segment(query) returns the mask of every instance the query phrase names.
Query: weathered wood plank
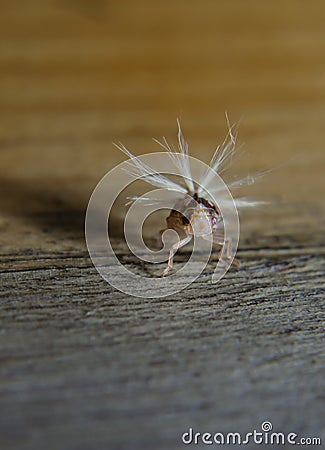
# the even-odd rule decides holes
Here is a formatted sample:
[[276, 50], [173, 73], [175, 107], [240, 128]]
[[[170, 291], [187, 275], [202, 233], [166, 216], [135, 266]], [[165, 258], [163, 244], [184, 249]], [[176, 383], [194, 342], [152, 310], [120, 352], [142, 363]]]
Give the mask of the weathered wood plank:
[[1, 393], [2, 403], [2, 438], [6, 448], [40, 448], [46, 440], [48, 448], [180, 448], [180, 436], [190, 425], [199, 431], [248, 431], [258, 427], [262, 420], [271, 419], [276, 429], [301, 435], [318, 435], [323, 432], [324, 380], [324, 248], [318, 245], [323, 236], [314, 233], [310, 245], [293, 246], [287, 237], [275, 239], [254, 235], [255, 245], [244, 243], [239, 253], [242, 263], [241, 269], [232, 271], [217, 285], [208, 284], [209, 275], [204, 275], [185, 291], [167, 299], [149, 300], [128, 297], [116, 292], [103, 281], [92, 266], [86, 252], [37, 254], [2, 255], [2, 271]]

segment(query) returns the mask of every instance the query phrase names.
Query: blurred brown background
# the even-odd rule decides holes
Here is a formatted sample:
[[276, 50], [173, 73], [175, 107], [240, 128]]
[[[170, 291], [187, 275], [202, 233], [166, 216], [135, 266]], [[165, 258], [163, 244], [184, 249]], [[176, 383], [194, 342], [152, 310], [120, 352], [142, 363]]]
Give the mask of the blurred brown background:
[[[311, 209], [319, 211], [324, 194], [325, 90], [325, 6], [323, 0], [262, 2], [257, 0], [241, 1], [177, 1], [33, 0], [29, 2], [14, 1], [2, 2], [0, 21], [1, 48], [0, 55], [0, 142], [1, 210], [2, 230], [10, 232], [15, 224], [25, 230], [26, 222], [22, 224], [22, 216], [64, 212], [63, 220], [78, 214], [78, 230], [91, 191], [102, 176], [114, 165], [125, 158], [112, 145], [112, 141], [121, 141], [137, 154], [160, 150], [151, 138], [165, 135], [172, 140], [176, 138], [176, 117], [180, 117], [193, 155], [207, 161], [216, 145], [222, 141], [226, 132], [225, 110], [229, 113], [232, 122], [241, 120], [239, 141], [246, 153], [237, 164], [234, 173], [242, 173], [272, 167], [277, 167], [268, 178], [250, 192], [264, 198], [302, 204], [301, 215]], [[22, 242], [33, 245], [26, 234]], [[3, 245], [8, 245], [8, 234], [4, 240]]]

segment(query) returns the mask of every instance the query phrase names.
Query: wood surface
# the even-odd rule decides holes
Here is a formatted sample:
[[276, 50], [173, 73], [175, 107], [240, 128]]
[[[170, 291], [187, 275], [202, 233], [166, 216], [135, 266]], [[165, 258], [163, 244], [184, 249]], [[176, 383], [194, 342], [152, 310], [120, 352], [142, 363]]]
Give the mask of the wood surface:
[[[200, 432], [249, 432], [268, 419], [277, 431], [297, 433], [299, 437], [320, 436], [325, 443], [324, 277], [325, 57], [325, 7], [323, 1], [184, 1], [29, 0], [1, 2], [0, 29], [0, 248], [1, 303], [0, 354], [0, 450], [153, 450], [182, 448], [181, 435], [191, 427]], [[270, 168], [275, 168], [263, 181], [246, 189], [243, 194], [269, 201], [268, 207], [241, 215], [240, 269], [231, 269], [218, 285], [209, 282], [216, 260], [211, 261], [203, 275], [187, 289], [169, 298], [152, 300], [124, 295], [102, 280], [90, 261], [84, 239], [84, 215], [91, 192], [103, 175], [125, 157], [112, 146], [112, 141], [121, 141], [137, 154], [160, 150], [150, 138], [165, 135], [172, 141], [176, 139], [176, 117], [180, 117], [193, 155], [207, 162], [215, 146], [223, 140], [226, 130], [225, 109], [233, 122], [240, 120], [239, 141], [243, 154], [230, 171], [230, 176]], [[117, 236], [113, 239], [120, 258], [128, 259], [130, 254]], [[115, 234], [120, 234], [124, 199], [116, 211]], [[145, 275], [145, 267], [133, 259], [130, 268]], [[176, 267], [190, 254], [186, 246], [176, 259]]]

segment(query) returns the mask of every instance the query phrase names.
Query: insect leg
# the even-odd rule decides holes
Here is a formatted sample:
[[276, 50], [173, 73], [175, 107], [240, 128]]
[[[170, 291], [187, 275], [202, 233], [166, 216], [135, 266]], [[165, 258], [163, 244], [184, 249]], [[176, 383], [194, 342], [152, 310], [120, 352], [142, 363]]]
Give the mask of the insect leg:
[[[218, 234], [213, 234], [212, 237], [213, 244], [215, 244], [221, 246], [218, 256], [219, 261], [223, 259], [222, 258], [223, 250], [225, 250], [226, 255], [226, 259], [230, 259], [231, 257], [231, 250], [232, 242], [231, 238], [227, 238], [225, 241], [222, 236], [219, 232]], [[239, 259], [235, 258], [233, 260], [233, 264], [237, 267], [239, 267], [240, 265]], [[209, 239], [211, 239], [210, 236]]]
[[172, 269], [173, 263], [173, 258], [178, 249], [182, 247], [188, 243], [192, 238], [191, 234], [190, 236], [189, 234], [188, 236], [172, 245], [169, 255], [168, 264], [167, 266], [162, 273], [162, 275], [163, 277], [167, 275], [168, 272]]
[[[231, 238], [227, 238], [224, 243], [223, 245], [225, 250], [226, 255], [226, 259], [231, 259], [232, 255], [231, 254], [232, 246], [232, 242]], [[238, 259], [234, 257], [233, 261], [232, 261], [235, 266], [238, 267], [240, 266], [240, 263]], [[221, 248], [219, 258], [221, 257], [223, 248]]]

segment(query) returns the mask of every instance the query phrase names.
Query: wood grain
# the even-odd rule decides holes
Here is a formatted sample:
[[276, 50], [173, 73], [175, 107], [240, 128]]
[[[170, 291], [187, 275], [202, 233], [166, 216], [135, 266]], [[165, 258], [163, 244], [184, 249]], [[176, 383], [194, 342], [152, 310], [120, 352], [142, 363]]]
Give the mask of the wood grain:
[[[294, 432], [300, 436], [320, 436], [325, 443], [324, 414], [324, 218], [325, 66], [324, 3], [316, 0], [307, 3], [295, 1], [175, 1], [35, 0], [25, 3], [17, 0], [1, 4], [0, 27], [0, 275], [1, 279], [0, 380], [0, 448], [6, 450], [91, 450], [182, 449], [181, 435], [191, 427], [200, 432], [249, 432], [270, 419], [275, 431]], [[271, 201], [268, 207], [241, 216], [240, 269], [232, 269], [216, 286], [209, 281], [215, 264], [215, 257], [198, 280], [187, 289], [169, 298], [153, 300], [125, 296], [103, 281], [89, 260], [83, 233], [85, 208], [94, 186], [107, 171], [125, 158], [112, 147], [111, 142], [120, 140], [138, 154], [157, 150], [150, 137], [176, 137], [176, 116], [180, 116], [193, 155], [207, 162], [215, 146], [223, 140], [226, 129], [225, 109], [233, 120], [240, 120], [240, 143], [245, 151], [228, 176], [274, 167], [274, 172], [242, 194]], [[113, 238], [117, 252], [138, 273], [147, 274], [147, 267], [134, 260], [118, 237]], [[186, 248], [176, 257], [176, 268], [190, 253]], [[117, 235], [124, 210], [121, 206], [116, 215]]]

